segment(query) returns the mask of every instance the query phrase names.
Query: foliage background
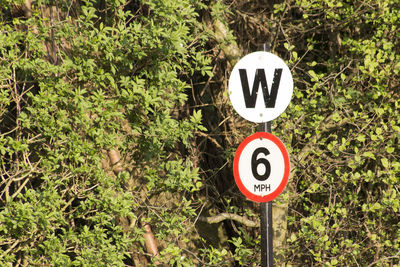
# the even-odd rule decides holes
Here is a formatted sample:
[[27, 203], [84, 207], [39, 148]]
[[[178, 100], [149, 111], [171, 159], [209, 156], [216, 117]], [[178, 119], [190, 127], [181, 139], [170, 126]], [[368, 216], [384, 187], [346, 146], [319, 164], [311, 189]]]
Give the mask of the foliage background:
[[[152, 0], [146, 1], [14, 1], [2, 0], [0, 6], [0, 263], [17, 266], [58, 265], [144, 266], [153, 264], [177, 266], [257, 266], [260, 260], [259, 229], [250, 225], [249, 221], [257, 223], [258, 205], [244, 199], [234, 184], [231, 169], [235, 149], [245, 137], [256, 130], [256, 126], [244, 121], [232, 110], [227, 95], [227, 81], [233, 65], [241, 56], [256, 50], [260, 43], [269, 42], [273, 52], [285, 60], [291, 68], [295, 83], [294, 97], [287, 111], [273, 123], [273, 133], [283, 140], [291, 155], [292, 170], [287, 193], [276, 201], [275, 237], [281, 241], [275, 248], [277, 265], [293, 266], [399, 266], [400, 251], [399, 190], [399, 138], [400, 6], [396, 0], [347, 1], [343, 0], [229, 1]], [[206, 220], [220, 214], [236, 214], [238, 218], [214, 223]], [[146, 225], [150, 225], [158, 247], [156, 252], [148, 250], [149, 234]]]

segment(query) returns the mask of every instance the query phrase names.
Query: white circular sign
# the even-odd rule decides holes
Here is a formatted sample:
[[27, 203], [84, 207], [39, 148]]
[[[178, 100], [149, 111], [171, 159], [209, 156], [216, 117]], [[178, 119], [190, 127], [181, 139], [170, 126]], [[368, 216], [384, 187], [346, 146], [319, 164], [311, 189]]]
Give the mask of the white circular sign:
[[263, 132], [257, 132], [244, 140], [238, 148], [235, 155], [233, 168], [235, 181], [241, 192], [249, 199], [258, 202], [267, 202], [272, 200], [280, 194], [286, 186], [288, 180], [290, 169], [290, 163], [287, 151], [283, 143], [275, 136], [269, 133]]
[[274, 54], [267, 52], [259, 51], [247, 55], [240, 60], [234, 67], [230, 76], [228, 85], [230, 101], [238, 114], [249, 121], [259, 123], [270, 121], [278, 117], [287, 107], [290, 103], [293, 91], [293, 79], [290, 70], [283, 60]]

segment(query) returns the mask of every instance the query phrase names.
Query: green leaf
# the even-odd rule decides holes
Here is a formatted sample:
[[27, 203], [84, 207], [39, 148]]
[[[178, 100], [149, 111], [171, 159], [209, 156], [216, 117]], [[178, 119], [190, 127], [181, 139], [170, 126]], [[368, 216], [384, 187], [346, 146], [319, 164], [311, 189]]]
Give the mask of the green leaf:
[[389, 162], [387, 158], [381, 158], [381, 162], [384, 167], [387, 168], [388, 168], [389, 164]]
[[366, 157], [373, 159], [376, 159], [374, 154], [372, 153], [374, 152], [367, 151], [369, 152], [365, 152], [364, 151], [363, 156]]
[[355, 138], [360, 142], [364, 142], [366, 139], [365, 140], [365, 135], [364, 134], [360, 134]]

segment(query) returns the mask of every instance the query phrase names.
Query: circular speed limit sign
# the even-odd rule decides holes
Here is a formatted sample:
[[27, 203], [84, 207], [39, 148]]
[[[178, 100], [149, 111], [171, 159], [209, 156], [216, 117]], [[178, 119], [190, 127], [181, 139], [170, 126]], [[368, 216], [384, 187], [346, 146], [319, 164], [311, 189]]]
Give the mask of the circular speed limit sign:
[[257, 132], [244, 140], [239, 146], [236, 152], [234, 160], [233, 169], [235, 181], [241, 192], [249, 199], [256, 202], [268, 202], [274, 199], [281, 193], [287, 184], [290, 170], [290, 163], [288, 153], [283, 143], [275, 136], [269, 133], [263, 132]]

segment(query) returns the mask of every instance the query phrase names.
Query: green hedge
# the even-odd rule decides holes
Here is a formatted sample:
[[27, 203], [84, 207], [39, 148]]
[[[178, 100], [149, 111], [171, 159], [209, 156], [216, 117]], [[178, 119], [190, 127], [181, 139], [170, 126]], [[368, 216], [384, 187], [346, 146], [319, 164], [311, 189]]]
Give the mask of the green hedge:
[[[68, 1], [58, 4], [48, 1], [33, 2], [30, 18], [16, 12], [24, 6], [9, 5], [1, 8], [0, 39], [0, 156], [1, 196], [0, 227], [0, 262], [33, 266], [39, 265], [66, 266], [117, 266], [127, 264], [133, 265], [136, 258], [145, 255], [142, 223], [150, 223], [156, 230], [156, 238], [162, 242], [161, 262], [180, 262], [190, 267], [192, 260], [188, 257], [176, 256], [185, 253], [179, 243], [185, 241], [192, 230], [189, 219], [193, 216], [196, 202], [192, 203], [190, 193], [198, 190], [201, 185], [197, 171], [183, 153], [177, 153], [178, 148], [186, 152], [195, 130], [201, 129], [201, 112], [184, 113], [191, 76], [209, 73], [209, 60], [198, 48], [207, 36], [199, 31], [198, 12], [202, 7], [194, 1], [145, 1], [141, 3], [114, 0], [105, 2], [89, 1]], [[123, 171], [115, 175], [107, 162], [109, 150], [118, 150], [122, 156]], [[166, 206], [165, 200], [167, 194], [176, 194], [172, 204]]]

